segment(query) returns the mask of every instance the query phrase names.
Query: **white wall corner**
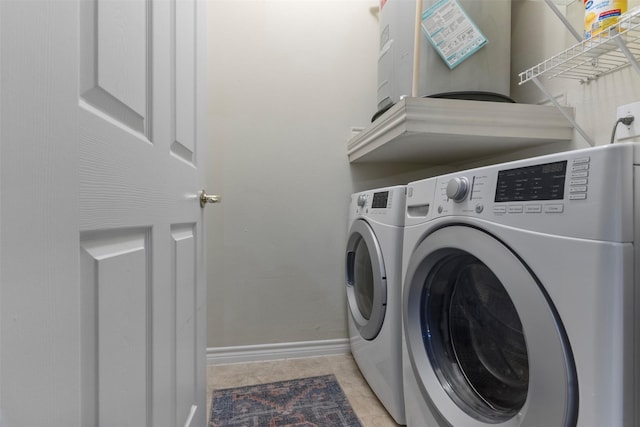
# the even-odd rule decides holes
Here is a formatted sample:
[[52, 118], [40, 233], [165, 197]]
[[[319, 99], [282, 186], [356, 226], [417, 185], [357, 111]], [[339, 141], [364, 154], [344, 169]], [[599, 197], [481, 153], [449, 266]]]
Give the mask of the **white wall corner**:
[[207, 361], [208, 365], [216, 365], [254, 362], [285, 359], [337, 355], [350, 354], [350, 346], [348, 338], [328, 340], [296, 342], [224, 347], [213, 347], [207, 349]]

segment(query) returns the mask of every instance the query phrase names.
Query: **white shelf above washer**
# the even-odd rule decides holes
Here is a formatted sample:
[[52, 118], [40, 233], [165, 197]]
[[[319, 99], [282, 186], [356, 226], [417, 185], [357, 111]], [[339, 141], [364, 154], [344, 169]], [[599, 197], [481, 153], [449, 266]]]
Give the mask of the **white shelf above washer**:
[[[556, 107], [511, 103], [425, 98], [405, 98], [390, 109], [368, 127], [350, 139], [347, 144], [349, 161], [353, 163], [376, 162], [398, 162], [430, 164], [458, 163], [511, 152], [526, 148], [572, 140], [574, 127], [560, 114]], [[574, 116], [573, 108], [565, 108], [567, 114]]]

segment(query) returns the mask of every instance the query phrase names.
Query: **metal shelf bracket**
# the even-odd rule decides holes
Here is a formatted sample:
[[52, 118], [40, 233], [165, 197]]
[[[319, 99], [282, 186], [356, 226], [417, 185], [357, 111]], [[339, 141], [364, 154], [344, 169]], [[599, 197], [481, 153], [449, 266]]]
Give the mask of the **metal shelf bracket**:
[[566, 111], [566, 109], [561, 106], [555, 98], [546, 88], [539, 80], [537, 77], [533, 77], [531, 80], [535, 83], [538, 88], [544, 93], [551, 102], [566, 119], [572, 124], [574, 128], [591, 146], [595, 146], [595, 142], [579, 125], [576, 121], [574, 117]]
[[568, 20], [565, 15], [561, 12], [552, 0], [544, 0], [548, 6], [563, 23], [565, 26], [571, 33], [578, 42], [582, 42], [582, 37], [579, 33]]

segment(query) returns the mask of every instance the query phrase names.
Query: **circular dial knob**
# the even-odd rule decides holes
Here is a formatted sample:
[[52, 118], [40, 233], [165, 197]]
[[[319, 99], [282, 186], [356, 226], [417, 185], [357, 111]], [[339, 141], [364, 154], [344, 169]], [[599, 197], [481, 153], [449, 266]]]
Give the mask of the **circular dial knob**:
[[446, 192], [447, 197], [457, 202], [464, 200], [468, 192], [469, 188], [469, 180], [465, 177], [457, 177], [450, 180], [447, 185]]
[[360, 196], [359, 194], [357, 201], [357, 205], [360, 207], [364, 207], [366, 204], [367, 198], [365, 194], [361, 194]]

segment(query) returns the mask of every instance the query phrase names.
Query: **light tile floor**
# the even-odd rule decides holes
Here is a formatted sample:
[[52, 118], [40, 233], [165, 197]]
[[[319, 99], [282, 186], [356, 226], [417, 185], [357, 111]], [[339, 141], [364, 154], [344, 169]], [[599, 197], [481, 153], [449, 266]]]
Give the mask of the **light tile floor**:
[[210, 414], [211, 396], [212, 390], [267, 383], [271, 382], [329, 374], [334, 374], [353, 408], [364, 427], [394, 427], [398, 426], [380, 403], [364, 379], [351, 355], [335, 355], [331, 356], [270, 361], [241, 364], [215, 365], [208, 366], [207, 407], [207, 414]]

